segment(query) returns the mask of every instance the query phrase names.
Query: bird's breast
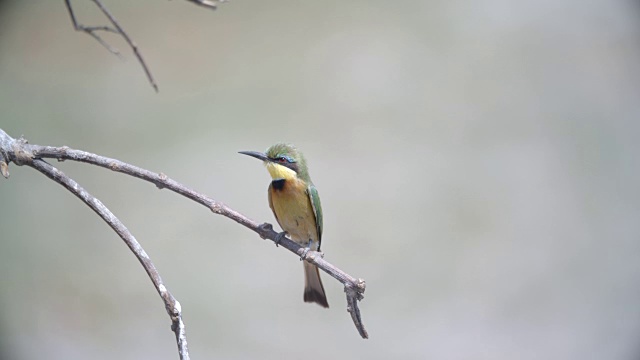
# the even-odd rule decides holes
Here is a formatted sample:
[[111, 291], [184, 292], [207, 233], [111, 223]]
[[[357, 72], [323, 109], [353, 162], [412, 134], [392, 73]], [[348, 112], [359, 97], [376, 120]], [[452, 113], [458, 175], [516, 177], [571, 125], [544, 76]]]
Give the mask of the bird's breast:
[[310, 240], [317, 242], [316, 220], [309, 197], [307, 193], [307, 185], [302, 181], [295, 179], [277, 179], [272, 182], [269, 190], [272, 204], [272, 208], [280, 225], [285, 231], [289, 233], [293, 240], [306, 246]]

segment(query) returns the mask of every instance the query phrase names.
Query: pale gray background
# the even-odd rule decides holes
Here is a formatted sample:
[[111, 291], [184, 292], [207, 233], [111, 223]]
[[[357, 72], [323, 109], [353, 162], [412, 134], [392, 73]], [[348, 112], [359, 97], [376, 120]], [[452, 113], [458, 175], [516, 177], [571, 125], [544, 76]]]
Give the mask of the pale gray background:
[[[105, 36], [126, 55], [122, 62], [87, 36], [73, 31], [63, 1], [5, 1], [0, 10], [0, 127], [15, 137], [24, 134], [32, 143], [69, 146], [109, 156], [164, 173], [227, 204], [257, 221], [274, 221], [265, 197], [269, 176], [259, 162], [235, 153], [240, 150], [262, 150], [278, 140], [296, 143], [306, 154], [325, 209], [324, 251], [328, 260], [367, 280], [368, 288], [361, 310], [372, 339], [361, 341], [347, 314], [340, 284], [324, 275], [331, 310], [302, 303], [302, 266], [296, 258], [233, 222], [179, 196], [132, 178], [76, 162], [55, 163], [110, 207], [143, 244], [183, 307], [192, 359], [586, 359], [631, 360], [640, 357], [640, 158], [640, 70], [640, 5], [631, 1], [231, 1], [214, 13], [183, 1], [104, 1], [141, 48], [160, 85], [160, 94], [153, 93], [136, 61], [119, 38]], [[68, 192], [31, 169], [11, 166], [11, 178], [0, 182], [0, 351], [6, 359], [178, 359], [174, 336], [162, 304], [137, 260], [102, 221]], [[75, 0], [79, 17], [84, 24], [105, 23], [90, 1]]]

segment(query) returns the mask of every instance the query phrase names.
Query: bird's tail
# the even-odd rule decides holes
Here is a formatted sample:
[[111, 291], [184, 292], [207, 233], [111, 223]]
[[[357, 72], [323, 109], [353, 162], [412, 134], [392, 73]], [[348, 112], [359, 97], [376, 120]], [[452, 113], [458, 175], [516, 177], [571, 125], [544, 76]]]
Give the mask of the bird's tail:
[[326, 297], [324, 289], [320, 277], [319, 270], [316, 266], [305, 261], [304, 263], [305, 279], [304, 302], [314, 302], [325, 308], [329, 307]]

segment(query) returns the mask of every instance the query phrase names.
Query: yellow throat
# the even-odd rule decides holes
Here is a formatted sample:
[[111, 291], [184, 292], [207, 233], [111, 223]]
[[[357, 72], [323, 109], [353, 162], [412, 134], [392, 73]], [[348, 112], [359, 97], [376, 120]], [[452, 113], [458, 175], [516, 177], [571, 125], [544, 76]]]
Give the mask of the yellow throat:
[[266, 162], [265, 165], [273, 180], [280, 179], [285, 179], [287, 180], [294, 179], [298, 176], [295, 171], [279, 164], [271, 162]]

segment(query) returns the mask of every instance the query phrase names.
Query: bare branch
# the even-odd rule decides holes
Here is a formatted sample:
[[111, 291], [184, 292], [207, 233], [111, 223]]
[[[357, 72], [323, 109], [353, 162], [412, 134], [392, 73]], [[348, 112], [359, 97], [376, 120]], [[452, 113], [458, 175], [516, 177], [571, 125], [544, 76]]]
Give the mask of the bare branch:
[[353, 288], [351, 284], [346, 284], [344, 290], [346, 294], [347, 302], [347, 310], [350, 314], [354, 323], [362, 338], [366, 339], [368, 338], [368, 334], [364, 327], [364, 325], [362, 322], [360, 311], [358, 307], [357, 302], [363, 298], [362, 292], [364, 292], [365, 287], [365, 283], [363, 279], [358, 279], [358, 288]]
[[145, 251], [135, 238], [120, 220], [99, 200], [93, 196], [84, 189], [76, 182], [59, 170], [46, 162], [35, 158], [29, 165], [64, 187], [79, 198], [100, 216], [122, 239], [138, 259], [147, 273], [158, 293], [164, 302], [166, 310], [172, 321], [172, 329], [175, 334], [181, 360], [189, 360], [189, 356], [184, 323], [182, 320], [180, 304], [168, 290], [164, 284], [155, 266]]
[[116, 232], [138, 259], [144, 268], [165, 305], [165, 308], [171, 319], [172, 323], [171, 329], [175, 334], [181, 360], [190, 360], [189, 356], [184, 323], [182, 317], [180, 304], [165, 286], [158, 271], [146, 252], [126, 227], [102, 202], [93, 196], [72, 179], [56, 168], [44, 161], [33, 157], [26, 140], [22, 139], [15, 140], [8, 135], [0, 128], [0, 156], [3, 162], [5, 154], [12, 161], [18, 165], [27, 165], [39, 171], [68, 190], [80, 199], [93, 210]]
[[[88, 163], [139, 178], [151, 182], [161, 189], [165, 188], [184, 196], [208, 208], [215, 213], [229, 218], [257, 233], [261, 238], [271, 240], [275, 243], [278, 239], [278, 233], [273, 230], [272, 225], [267, 223], [259, 224], [225, 205], [205, 195], [192, 190], [161, 173], [152, 172], [118, 160], [66, 147], [58, 147], [31, 145], [24, 143], [20, 147], [24, 153], [28, 154], [28, 159], [54, 158], [60, 160], [70, 160]], [[364, 280], [356, 278], [350, 275], [326, 261], [321, 253], [312, 251], [303, 256], [305, 248], [287, 238], [282, 238], [278, 244], [307, 261], [315, 265], [339, 281], [344, 285], [347, 299], [347, 308], [358, 331], [363, 338], [369, 338], [363, 324], [358, 306], [358, 301], [362, 300], [366, 285]], [[0, 148], [5, 149], [2, 142], [3, 134], [6, 138], [9, 136], [0, 129]], [[16, 162], [15, 153], [8, 150], [9, 160]]]

